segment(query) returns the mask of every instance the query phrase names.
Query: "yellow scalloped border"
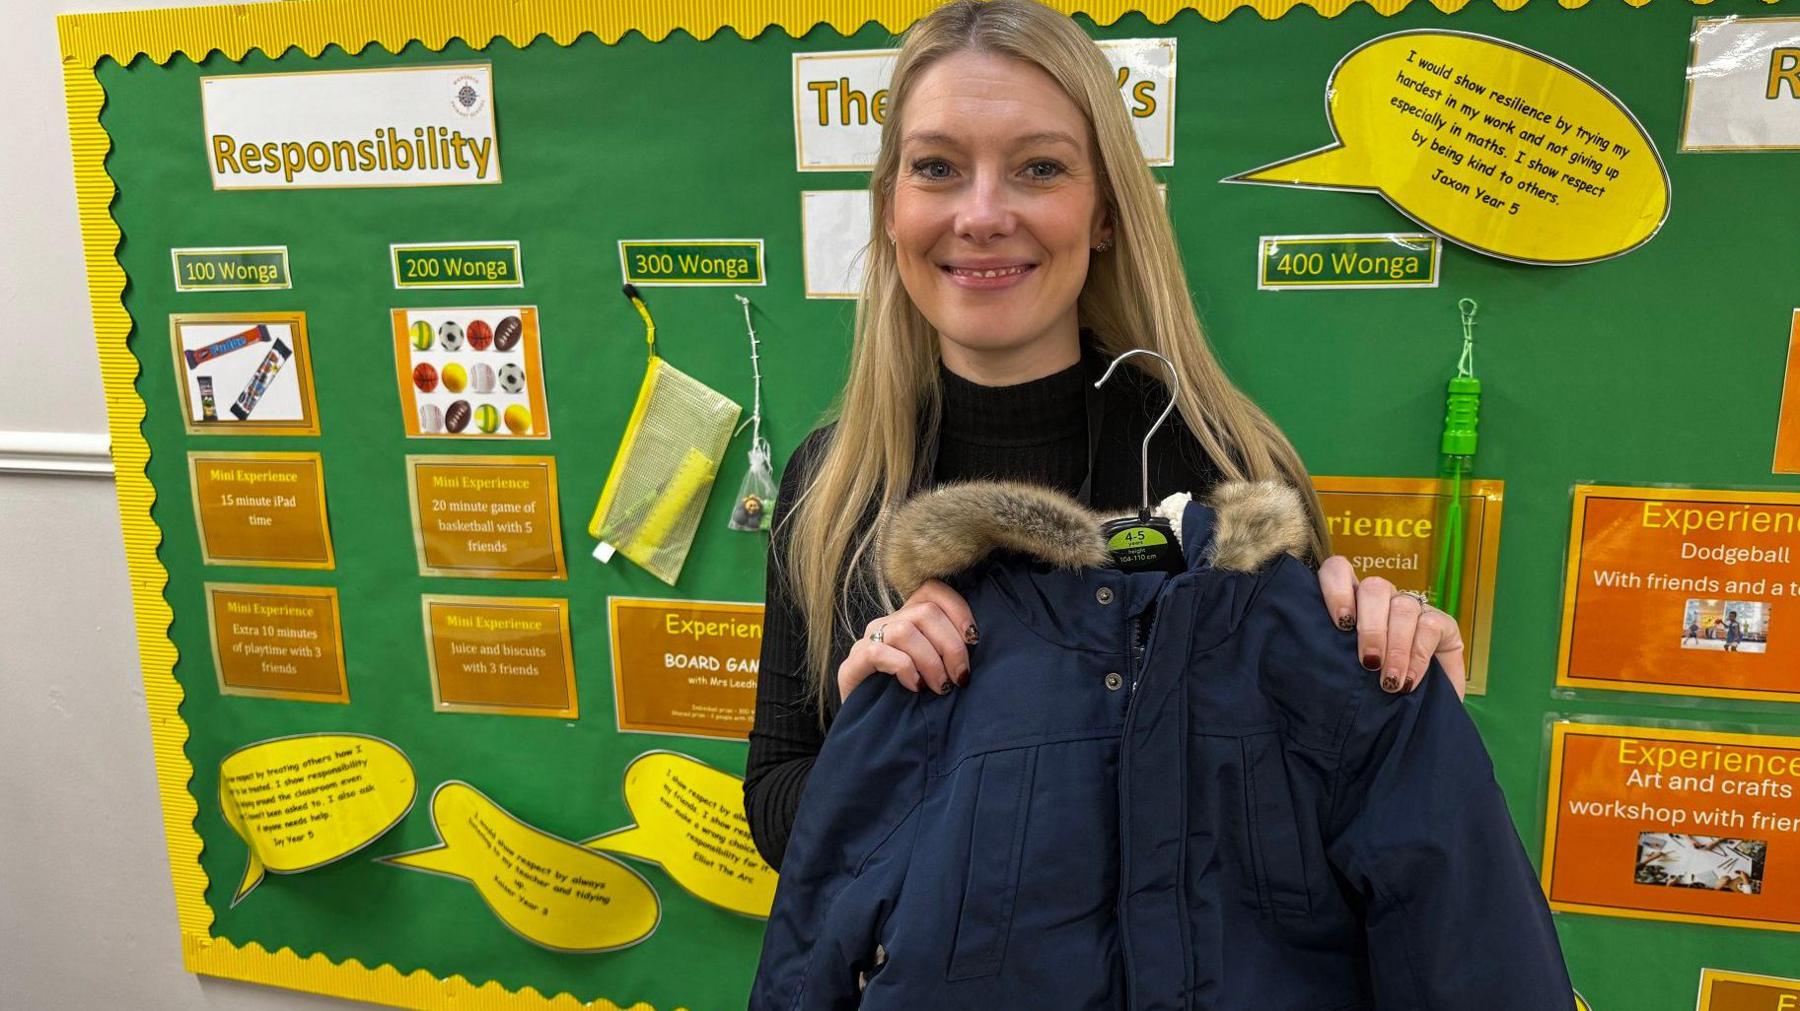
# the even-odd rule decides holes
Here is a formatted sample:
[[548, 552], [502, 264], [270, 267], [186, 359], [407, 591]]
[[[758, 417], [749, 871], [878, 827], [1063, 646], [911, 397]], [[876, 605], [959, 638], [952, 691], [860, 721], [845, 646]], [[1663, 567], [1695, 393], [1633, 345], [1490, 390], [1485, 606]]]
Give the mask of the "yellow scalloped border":
[[322, 953], [303, 958], [287, 947], [271, 953], [254, 941], [240, 947], [227, 940], [183, 933], [184, 965], [192, 972], [306, 990], [334, 997], [409, 1008], [451, 1007], [476, 1011], [529, 1008], [538, 1011], [655, 1011], [651, 1004], [641, 1002], [627, 1008], [604, 999], [583, 1003], [565, 992], [548, 997], [528, 985], [514, 992], [493, 981], [477, 986], [458, 974], [441, 980], [422, 968], [404, 975], [388, 963], [372, 969], [353, 957], [335, 963]]
[[[745, 39], [776, 27], [797, 38], [821, 23], [846, 36], [872, 21], [897, 34], [943, 0], [531, 0], [471, 0], [426, 6], [394, 0], [299, 0], [287, 2], [58, 16], [58, 29], [63, 57], [85, 67], [109, 57], [123, 63], [145, 54], [161, 65], [179, 51], [196, 61], [217, 50], [235, 61], [254, 48], [274, 57], [293, 47], [313, 56], [332, 44], [354, 54], [373, 43], [395, 52], [414, 41], [438, 51], [454, 37], [480, 49], [499, 36], [520, 47], [545, 34], [562, 46], [589, 32], [609, 45], [633, 30], [656, 42], [678, 29], [703, 40], [728, 27]], [[1329, 19], [1362, 2], [1388, 17], [1408, 7], [1414, 0], [1078, 0], [1047, 0], [1047, 6], [1109, 25], [1127, 13], [1140, 13], [1159, 26], [1185, 10], [1216, 23], [1245, 7], [1272, 21], [1301, 6]], [[1448, 15], [1464, 8], [1472, 0], [1424, 0]], [[1527, 0], [1491, 0], [1497, 8], [1510, 12], [1524, 6]], [[1584, 7], [1589, 0], [1556, 0], [1564, 9]], [[1651, 0], [1624, 0], [1629, 6], [1642, 7]]]
[[116, 256], [121, 234], [108, 209], [116, 189], [104, 166], [112, 142], [98, 121], [106, 97], [91, 66], [64, 61], [64, 80], [89, 297], [108, 411], [111, 447], [158, 783], [182, 935], [205, 935], [213, 917], [203, 898], [208, 879], [199, 864], [201, 843], [193, 824], [198, 806], [186, 787], [193, 771], [184, 750], [188, 730], [178, 711], [184, 694], [171, 673], [178, 654], [167, 634], [173, 615], [162, 594], [168, 576], [155, 554], [161, 535], [150, 515], [156, 492], [145, 472], [150, 450], [140, 428], [146, 409], [133, 384], [139, 367], [126, 346], [132, 323], [121, 301], [127, 277]]
[[[178, 654], [167, 633], [173, 616], [162, 594], [169, 577], [155, 554], [162, 535], [150, 516], [156, 492], [145, 472], [150, 450], [140, 428], [146, 409], [134, 386], [138, 365], [126, 346], [132, 323], [121, 301], [126, 279], [116, 255], [121, 236], [109, 210], [116, 188], [104, 165], [112, 143], [98, 120], [106, 98], [94, 69], [103, 58], [126, 64], [143, 55], [162, 65], [179, 52], [196, 61], [217, 51], [236, 61], [254, 48], [274, 57], [296, 47], [313, 56], [332, 44], [354, 54], [373, 43], [395, 52], [416, 41], [438, 51], [454, 37], [481, 49], [500, 36], [519, 47], [546, 35], [562, 46], [589, 32], [609, 45], [633, 30], [656, 42], [678, 29], [704, 40], [726, 27], [749, 39], [774, 26], [795, 37], [822, 23], [847, 36], [872, 20], [898, 34], [941, 0], [467, 0], [425, 8], [393, 0], [298, 0], [286, 2], [59, 16], [58, 21], [84, 258], [108, 415], [117, 490], [185, 969], [195, 972], [401, 1007], [655, 1011], [647, 1002], [624, 1008], [606, 999], [584, 1004], [565, 992], [548, 998], [529, 985], [514, 992], [493, 981], [477, 986], [458, 974], [441, 980], [422, 968], [404, 976], [389, 964], [371, 969], [352, 957], [335, 963], [322, 953], [303, 958], [287, 947], [272, 953], [254, 942], [241, 946], [209, 934], [214, 917], [204, 898], [208, 881], [199, 861], [202, 844], [194, 825], [198, 807], [187, 786], [194, 772], [185, 752], [188, 730], [178, 711], [183, 693], [172, 672]], [[1330, 18], [1361, 2], [1390, 17], [1414, 0], [1156, 0], [1145, 2], [1047, 0], [1050, 6], [1110, 25], [1126, 13], [1139, 12], [1159, 26], [1187, 9], [1214, 23], [1245, 7], [1272, 21], [1301, 6]], [[1447, 15], [1462, 9], [1472, 0], [1425, 0]], [[1501, 10], [1516, 11], [1528, 0], [1491, 0]], [[1580, 8], [1589, 0], [1555, 0], [1563, 8]], [[1651, 0], [1623, 0], [1638, 8]]]

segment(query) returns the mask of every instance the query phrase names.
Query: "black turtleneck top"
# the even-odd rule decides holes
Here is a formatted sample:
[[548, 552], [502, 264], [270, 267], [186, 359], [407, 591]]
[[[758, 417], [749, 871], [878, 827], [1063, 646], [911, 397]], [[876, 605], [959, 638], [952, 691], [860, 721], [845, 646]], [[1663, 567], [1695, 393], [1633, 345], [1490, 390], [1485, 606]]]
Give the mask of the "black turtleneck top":
[[1074, 494], [1085, 477], [1087, 448], [1086, 371], [1080, 362], [1049, 376], [1010, 386], [988, 387], [960, 377], [940, 364], [938, 370], [943, 399], [938, 454], [932, 483], [957, 479], [1008, 478], [1049, 486]]
[[[804, 621], [778, 564], [794, 534], [785, 522], [792, 504], [806, 484], [835, 423], [810, 432], [791, 456], [782, 475], [772, 522], [771, 557], [767, 572], [764, 627], [757, 696], [745, 780], [746, 816], [762, 857], [779, 870], [808, 773], [840, 704], [834, 684], [828, 694], [827, 713], [822, 727], [807, 670]], [[1109, 361], [1083, 330], [1081, 361], [1055, 374], [1015, 385], [990, 387], [967, 380], [939, 365], [942, 406], [937, 460], [928, 484], [993, 477], [1031, 482], [1076, 496], [1087, 473], [1087, 386], [1099, 378]], [[1139, 463], [1143, 436], [1169, 400], [1163, 383], [1134, 367], [1135, 359], [1122, 365], [1102, 390], [1102, 419], [1093, 472], [1091, 506], [1100, 512], [1123, 514], [1137, 509], [1142, 493]], [[1180, 490], [1202, 496], [1220, 475], [1175, 411], [1155, 433], [1149, 448], [1151, 502]], [[852, 629], [835, 629], [829, 669], [836, 671], [865, 625], [885, 612], [866, 588], [851, 600]]]

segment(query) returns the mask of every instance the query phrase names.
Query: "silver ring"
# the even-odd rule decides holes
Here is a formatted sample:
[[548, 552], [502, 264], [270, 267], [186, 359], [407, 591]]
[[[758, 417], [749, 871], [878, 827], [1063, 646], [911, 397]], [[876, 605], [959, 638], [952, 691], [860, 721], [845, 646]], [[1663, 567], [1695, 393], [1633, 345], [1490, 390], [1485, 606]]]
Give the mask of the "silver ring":
[[1398, 590], [1399, 594], [1408, 596], [1418, 600], [1423, 608], [1429, 608], [1431, 605], [1430, 597], [1427, 592], [1418, 590]]
[[878, 643], [884, 642], [884, 636], [885, 622], [871, 631], [868, 635], [869, 640]]

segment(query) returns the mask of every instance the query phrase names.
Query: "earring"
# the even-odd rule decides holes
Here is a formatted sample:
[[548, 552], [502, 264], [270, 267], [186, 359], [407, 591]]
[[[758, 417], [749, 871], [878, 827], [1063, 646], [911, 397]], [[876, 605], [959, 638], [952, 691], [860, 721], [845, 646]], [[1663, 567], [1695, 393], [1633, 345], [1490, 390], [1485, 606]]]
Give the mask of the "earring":
[[1104, 239], [1092, 248], [1096, 252], [1104, 252], [1111, 248], [1112, 243], [1111, 243], [1110, 239]]

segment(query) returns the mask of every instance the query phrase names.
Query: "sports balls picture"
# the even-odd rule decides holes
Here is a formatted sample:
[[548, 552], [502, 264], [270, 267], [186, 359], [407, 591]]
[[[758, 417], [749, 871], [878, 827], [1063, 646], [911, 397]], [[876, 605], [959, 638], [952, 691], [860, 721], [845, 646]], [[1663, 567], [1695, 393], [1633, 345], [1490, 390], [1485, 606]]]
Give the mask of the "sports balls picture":
[[476, 351], [485, 351], [490, 347], [493, 341], [492, 331], [486, 321], [476, 319], [467, 326], [465, 335], [469, 348]]
[[522, 325], [519, 316], [509, 316], [502, 319], [496, 328], [494, 341], [496, 350], [505, 351], [510, 351], [519, 344], [522, 332]]
[[540, 361], [538, 318], [535, 306], [488, 308], [394, 309], [392, 323], [403, 421], [409, 438], [547, 438], [550, 429]]
[[516, 394], [524, 389], [525, 377], [523, 369], [517, 365], [509, 363], [501, 366], [498, 372], [498, 384], [505, 393]]

